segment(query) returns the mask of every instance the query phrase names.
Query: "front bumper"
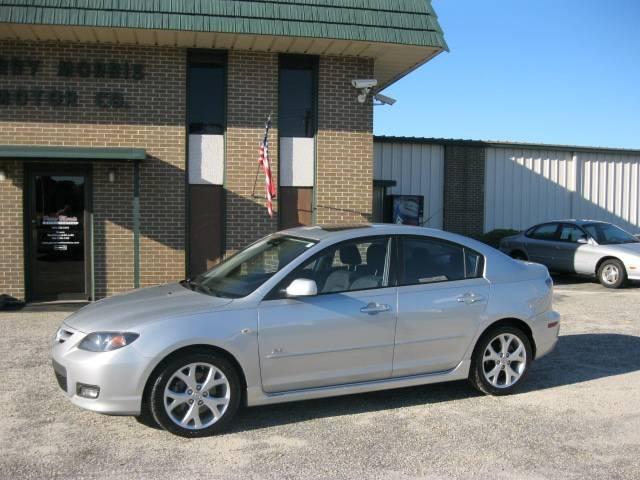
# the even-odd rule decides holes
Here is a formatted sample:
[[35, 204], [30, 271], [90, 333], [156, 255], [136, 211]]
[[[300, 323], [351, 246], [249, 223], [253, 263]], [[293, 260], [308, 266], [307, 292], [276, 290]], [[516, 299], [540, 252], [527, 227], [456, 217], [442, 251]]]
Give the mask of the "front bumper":
[[[52, 349], [53, 368], [58, 384], [72, 403], [82, 408], [106, 414], [121, 415], [140, 415], [142, 397], [144, 388], [145, 368], [149, 360], [142, 356], [132, 345], [110, 352], [89, 352], [76, 348], [86, 334], [73, 329], [63, 324], [62, 328], [71, 334], [62, 343], [57, 339], [54, 343]], [[101, 387], [98, 399], [91, 399], [78, 396], [76, 390], [78, 383]]]
[[550, 310], [533, 318], [533, 333], [536, 346], [536, 359], [540, 358], [552, 351], [557, 344], [560, 327], [560, 313]]

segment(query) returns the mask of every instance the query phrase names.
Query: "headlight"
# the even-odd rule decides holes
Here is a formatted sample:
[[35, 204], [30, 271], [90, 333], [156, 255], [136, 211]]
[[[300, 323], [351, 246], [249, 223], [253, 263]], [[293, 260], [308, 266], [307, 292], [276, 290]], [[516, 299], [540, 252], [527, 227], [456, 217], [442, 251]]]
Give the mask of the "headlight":
[[134, 333], [112, 332], [95, 332], [86, 336], [79, 344], [78, 348], [89, 351], [96, 352], [104, 352], [116, 350], [130, 344], [138, 338], [140, 334]]

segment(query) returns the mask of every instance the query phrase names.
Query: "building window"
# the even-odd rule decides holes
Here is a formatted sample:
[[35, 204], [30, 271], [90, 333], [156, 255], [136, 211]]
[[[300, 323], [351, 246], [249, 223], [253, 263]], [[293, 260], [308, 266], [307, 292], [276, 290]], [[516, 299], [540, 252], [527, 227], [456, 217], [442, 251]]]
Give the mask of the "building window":
[[281, 55], [280, 60], [279, 83], [279, 105], [278, 126], [281, 137], [314, 137], [316, 127], [316, 86], [317, 56]]
[[212, 55], [194, 54], [189, 59], [188, 86], [188, 129], [190, 134], [223, 134], [225, 123], [225, 59], [223, 55], [217, 54]]
[[279, 63], [279, 97], [278, 120], [279, 144], [279, 187], [280, 192], [279, 219], [281, 229], [302, 225], [312, 224], [312, 212], [315, 160], [315, 147], [314, 140], [317, 122], [317, 81], [318, 57], [306, 55], [281, 55]]
[[191, 50], [189, 54], [187, 90], [188, 168], [188, 186], [187, 190], [188, 212], [188, 269], [189, 275], [194, 276], [207, 270], [216, 264], [221, 259], [223, 246], [224, 174], [224, 142], [226, 107], [226, 54], [213, 51]]

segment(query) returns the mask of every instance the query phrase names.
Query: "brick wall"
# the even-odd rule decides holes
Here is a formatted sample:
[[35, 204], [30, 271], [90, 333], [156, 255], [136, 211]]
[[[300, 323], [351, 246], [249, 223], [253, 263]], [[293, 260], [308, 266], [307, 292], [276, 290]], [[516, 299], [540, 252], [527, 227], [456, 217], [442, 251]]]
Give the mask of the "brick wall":
[[337, 223], [363, 222], [371, 220], [373, 170], [373, 107], [370, 99], [364, 104], [357, 103], [357, 92], [351, 85], [352, 80], [358, 78], [373, 78], [373, 60], [351, 57], [328, 57], [320, 57], [319, 72], [316, 199], [316, 223], [322, 224]]
[[22, 210], [23, 198], [23, 170], [22, 165], [14, 161], [0, 161], [0, 167], [5, 173], [6, 179], [0, 182], [0, 205], [2, 205], [2, 214], [0, 214], [0, 295], [5, 294], [18, 299], [24, 299], [24, 273], [23, 238], [23, 214]]
[[[0, 144], [46, 145], [144, 148], [150, 157], [141, 164], [141, 229], [140, 252], [142, 286], [183, 278], [185, 269], [184, 242], [185, 222], [184, 187], [185, 149], [185, 83], [186, 49], [150, 47], [131, 47], [66, 43], [32, 43], [1, 41], [0, 56], [4, 58], [24, 58], [41, 62], [35, 77], [26, 68], [22, 75], [7, 74], [0, 76], [0, 89], [13, 92], [8, 105], [0, 105]], [[131, 209], [132, 193], [132, 165], [121, 163], [107, 165], [94, 162], [94, 187], [96, 282], [97, 297], [133, 288], [133, 242]], [[57, 75], [59, 59], [135, 63], [144, 65], [144, 79], [61, 77]], [[3, 204], [2, 228], [11, 230], [11, 250], [22, 252], [22, 164], [14, 163], [11, 181], [0, 182], [0, 198], [13, 200]], [[13, 293], [21, 299], [23, 294], [22, 260], [11, 253], [10, 270], [2, 268], [0, 292]], [[124, 108], [96, 106], [95, 94], [102, 91], [123, 93], [128, 106]], [[77, 92], [74, 106], [51, 106], [46, 98], [50, 90]], [[16, 105], [15, 92], [20, 89], [29, 91], [26, 105]], [[110, 167], [116, 171], [116, 182], [110, 185], [105, 178]], [[38, 90], [42, 90], [40, 106], [34, 100]], [[0, 160], [3, 166], [8, 162]]]
[[444, 202], [444, 229], [453, 232], [469, 236], [477, 236], [482, 235], [484, 226], [484, 185], [485, 163], [485, 148], [481, 146], [451, 145], [445, 145]]
[[278, 138], [277, 126], [278, 54], [252, 52], [230, 51], [228, 57], [227, 78], [227, 119], [225, 173], [225, 191], [226, 213], [225, 223], [226, 237], [225, 245], [227, 253], [234, 252], [266, 234], [277, 230], [277, 201], [274, 202], [274, 215], [272, 220], [268, 217], [265, 206], [264, 175], [257, 172], [258, 164], [259, 146], [263, 136], [265, 119], [271, 112], [273, 120], [269, 138], [270, 142], [270, 157], [273, 162], [273, 178], [277, 180]]
[[[0, 71], [0, 90], [10, 91], [9, 97], [0, 91], [0, 144], [118, 147], [145, 148], [149, 157], [141, 165], [141, 204], [140, 277], [142, 286], [177, 280], [185, 275], [185, 101], [186, 49], [171, 48], [1, 41], [0, 56], [4, 59], [21, 58], [39, 62], [37, 74], [32, 76], [27, 64], [21, 74]], [[358, 104], [351, 79], [373, 77], [372, 60], [343, 57], [321, 57], [319, 67], [316, 209], [316, 223], [362, 222], [370, 219], [373, 159], [372, 152], [372, 103]], [[229, 51], [228, 70], [225, 190], [225, 246], [228, 254], [277, 229], [278, 201], [274, 202], [275, 218], [269, 219], [265, 211], [263, 175], [257, 172], [258, 149], [267, 115], [272, 113], [271, 158], [278, 159], [277, 128], [278, 55], [270, 53]], [[96, 293], [99, 298], [133, 287], [133, 241], [132, 224], [133, 168], [130, 163], [93, 163], [94, 246]], [[0, 275], [0, 291], [24, 298], [22, 219], [22, 163], [1, 161], [7, 168], [10, 179], [0, 185], [0, 194], [5, 210], [0, 226], [11, 238], [2, 254], [6, 267]], [[58, 60], [115, 62], [144, 65], [144, 79], [125, 78], [121, 66], [112, 79], [108, 73], [102, 78], [58, 75]], [[96, 92], [118, 92], [124, 95], [126, 108], [96, 105]], [[47, 91], [76, 92], [72, 98], [62, 97], [63, 105], [52, 106]], [[106, 180], [110, 168], [116, 171], [116, 181], [112, 184]], [[273, 168], [277, 179], [277, 163]]]

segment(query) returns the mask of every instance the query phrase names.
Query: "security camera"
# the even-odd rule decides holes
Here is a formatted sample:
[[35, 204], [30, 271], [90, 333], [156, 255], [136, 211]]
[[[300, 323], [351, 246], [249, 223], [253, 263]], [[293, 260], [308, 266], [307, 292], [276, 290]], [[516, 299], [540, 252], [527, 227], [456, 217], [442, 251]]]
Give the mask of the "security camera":
[[373, 98], [379, 102], [377, 105], [390, 105], [390, 106], [396, 103], [396, 99], [386, 96], [382, 94], [378, 93], [373, 96]]
[[351, 81], [354, 88], [361, 89], [370, 89], [376, 86], [377, 84], [377, 80], [375, 79], [355, 79]]

